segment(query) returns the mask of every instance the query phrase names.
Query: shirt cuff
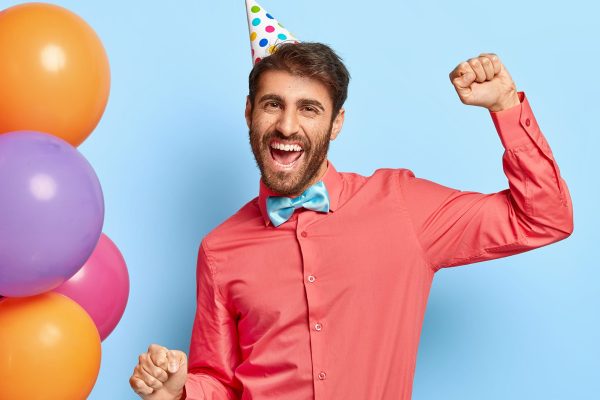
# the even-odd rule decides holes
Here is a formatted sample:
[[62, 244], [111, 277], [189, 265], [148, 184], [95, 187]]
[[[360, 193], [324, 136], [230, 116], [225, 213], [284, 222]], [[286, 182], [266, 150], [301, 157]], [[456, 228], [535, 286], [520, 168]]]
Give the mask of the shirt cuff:
[[188, 373], [188, 377], [185, 383], [184, 388], [184, 395], [181, 399], [190, 400], [204, 400], [205, 396], [201, 388], [197, 383], [190, 379], [190, 373]]
[[490, 111], [490, 114], [502, 143], [507, 150], [532, 142], [538, 144], [540, 130], [532, 111], [527, 98], [524, 92], [518, 92], [520, 104], [505, 110], [494, 112]]

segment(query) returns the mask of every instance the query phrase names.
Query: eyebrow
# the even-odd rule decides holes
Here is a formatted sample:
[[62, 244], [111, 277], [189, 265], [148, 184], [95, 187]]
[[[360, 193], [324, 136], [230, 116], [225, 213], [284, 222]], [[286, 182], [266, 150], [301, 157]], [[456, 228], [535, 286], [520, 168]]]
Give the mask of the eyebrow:
[[278, 101], [276, 102], [284, 103], [284, 101], [282, 97], [278, 95], [274, 94], [265, 94], [259, 99], [259, 103], [269, 100]]
[[[301, 98], [296, 103], [297, 106], [305, 106], [310, 105], [318, 108], [324, 112], [325, 108], [322, 103], [317, 100], [313, 99]], [[264, 95], [259, 99], [259, 103], [266, 101], [276, 101], [280, 103], [285, 103], [284, 99], [280, 96], [276, 94], [269, 93]]]

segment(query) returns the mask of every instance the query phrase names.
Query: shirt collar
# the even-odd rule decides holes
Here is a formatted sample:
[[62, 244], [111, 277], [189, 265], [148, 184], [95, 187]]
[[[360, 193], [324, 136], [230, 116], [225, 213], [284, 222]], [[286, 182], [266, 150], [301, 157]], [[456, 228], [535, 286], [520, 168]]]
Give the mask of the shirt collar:
[[[324, 176], [321, 180], [324, 182], [329, 196], [330, 205], [329, 207], [332, 212], [337, 208], [340, 195], [342, 188], [342, 178], [341, 176], [334, 167], [332, 163], [328, 161], [328, 166]], [[267, 211], [266, 204], [268, 196], [278, 196], [280, 195], [271, 190], [263, 183], [262, 179], [260, 179], [260, 184], [258, 200], [260, 211], [267, 227], [271, 223]]]

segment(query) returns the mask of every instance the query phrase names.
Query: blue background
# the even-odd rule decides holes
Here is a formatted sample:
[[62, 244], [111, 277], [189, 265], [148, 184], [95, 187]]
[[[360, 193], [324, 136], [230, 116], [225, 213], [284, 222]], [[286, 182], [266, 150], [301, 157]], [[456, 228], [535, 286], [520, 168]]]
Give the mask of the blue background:
[[[597, 25], [598, 6], [590, 1], [553, 2], [508, 0], [503, 2], [451, 1], [402, 2], [386, 0], [366, 2], [305, 0], [287, 1], [264, 0], [260, 3], [302, 40], [328, 42], [344, 58], [352, 75], [345, 127], [329, 153], [337, 169], [370, 175], [378, 167], [406, 167], [422, 177], [463, 190], [494, 192], [507, 187], [501, 166], [502, 149], [487, 110], [461, 105], [447, 75], [460, 62], [484, 52], [498, 53], [521, 90], [525, 90], [568, 184], [575, 204], [575, 233], [565, 241], [510, 258], [444, 270], [434, 278], [419, 349], [413, 399], [590, 399], [599, 393], [599, 273], [595, 256], [598, 219], [594, 205], [599, 194], [596, 163], [592, 160], [599, 141], [592, 114], [597, 112], [598, 76]], [[104, 190], [106, 206], [105, 231], [120, 248], [128, 264], [131, 282], [130, 302], [119, 326], [103, 344], [102, 370], [90, 399], [135, 399], [127, 381], [140, 355], [151, 342], [187, 351], [195, 306], [195, 263], [200, 238], [257, 194], [259, 176], [249, 147], [243, 112], [251, 59], [243, 1], [62, 1], [55, 2], [79, 14], [96, 30], [108, 51], [112, 73], [111, 95], [105, 114], [93, 135], [79, 148], [96, 170]], [[2, 0], [1, 9], [18, 3]]]

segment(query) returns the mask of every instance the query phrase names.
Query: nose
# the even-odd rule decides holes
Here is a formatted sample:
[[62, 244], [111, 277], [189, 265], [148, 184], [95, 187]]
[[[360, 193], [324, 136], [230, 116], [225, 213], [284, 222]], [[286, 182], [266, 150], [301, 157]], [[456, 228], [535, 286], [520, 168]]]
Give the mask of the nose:
[[286, 109], [281, 113], [277, 122], [277, 128], [279, 132], [286, 136], [291, 136], [295, 134], [299, 131], [299, 124], [298, 117], [295, 111], [291, 107]]

